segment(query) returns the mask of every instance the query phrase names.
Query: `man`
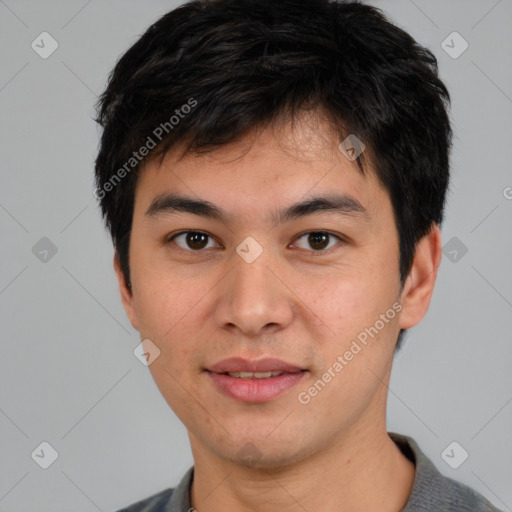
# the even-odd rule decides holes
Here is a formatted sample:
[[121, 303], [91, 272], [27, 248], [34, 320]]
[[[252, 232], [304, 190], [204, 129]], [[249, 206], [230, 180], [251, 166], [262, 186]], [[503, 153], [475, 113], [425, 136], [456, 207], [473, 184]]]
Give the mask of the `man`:
[[151, 374], [166, 401], [188, 429], [194, 463], [176, 489], [166, 489], [123, 510], [147, 512], [294, 511], [492, 511], [497, 509], [473, 490], [441, 475], [411, 437], [386, 432], [386, 401], [393, 356], [404, 332], [424, 318], [430, 302], [441, 257], [440, 227], [449, 175], [449, 152], [452, 134], [447, 111], [449, 93], [438, 76], [436, 58], [374, 8], [356, 2], [241, 0], [190, 1], [159, 19], [120, 59], [100, 100], [98, 120], [104, 129], [96, 165], [97, 195], [115, 246], [114, 264], [124, 306], [134, 328], [139, 331]]

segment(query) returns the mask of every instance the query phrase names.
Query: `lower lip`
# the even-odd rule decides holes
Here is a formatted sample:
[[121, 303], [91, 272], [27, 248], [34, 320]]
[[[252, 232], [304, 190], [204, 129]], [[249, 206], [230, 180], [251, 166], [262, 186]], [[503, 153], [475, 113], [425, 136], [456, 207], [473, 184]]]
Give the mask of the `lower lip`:
[[262, 379], [242, 378], [232, 377], [228, 375], [211, 372], [207, 372], [219, 390], [238, 401], [257, 403], [267, 402], [277, 397], [294, 386], [304, 377], [305, 371], [294, 373], [285, 373], [281, 375]]

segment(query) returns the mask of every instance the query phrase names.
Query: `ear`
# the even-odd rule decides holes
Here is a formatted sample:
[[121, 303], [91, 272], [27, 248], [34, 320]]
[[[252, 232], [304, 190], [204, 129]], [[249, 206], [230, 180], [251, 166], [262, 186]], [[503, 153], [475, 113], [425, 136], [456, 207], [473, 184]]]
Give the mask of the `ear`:
[[137, 318], [136, 311], [133, 294], [131, 289], [128, 285], [126, 281], [125, 277], [121, 269], [120, 261], [118, 252], [115, 250], [114, 260], [113, 262], [116, 275], [123, 305], [129, 319], [134, 329], [138, 330], [137, 323]]
[[433, 224], [428, 234], [423, 237], [417, 242], [412, 267], [407, 278], [402, 292], [401, 299], [403, 309], [400, 315], [399, 325], [401, 329], [408, 329], [419, 323], [425, 315], [428, 309], [433, 292], [439, 266], [441, 262], [442, 254], [441, 230], [437, 224]]

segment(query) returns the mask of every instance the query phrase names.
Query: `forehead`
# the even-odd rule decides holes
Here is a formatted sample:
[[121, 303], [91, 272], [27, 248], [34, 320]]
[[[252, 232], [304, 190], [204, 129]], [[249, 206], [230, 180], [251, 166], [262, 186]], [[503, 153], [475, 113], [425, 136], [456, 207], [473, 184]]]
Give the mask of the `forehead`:
[[147, 208], [159, 195], [173, 193], [196, 197], [224, 207], [245, 208], [245, 213], [267, 210], [269, 205], [296, 202], [307, 197], [337, 193], [352, 197], [365, 206], [368, 211], [375, 209], [378, 202], [386, 201], [387, 193], [380, 185], [373, 171], [367, 167], [363, 176], [355, 161], [351, 161], [338, 147], [341, 142], [327, 125], [314, 116], [309, 116], [290, 124], [274, 125], [254, 130], [243, 138], [204, 154], [189, 153], [180, 159], [182, 148], [176, 147], [167, 153], [162, 161], [149, 160], [141, 171], [136, 191], [136, 209]]

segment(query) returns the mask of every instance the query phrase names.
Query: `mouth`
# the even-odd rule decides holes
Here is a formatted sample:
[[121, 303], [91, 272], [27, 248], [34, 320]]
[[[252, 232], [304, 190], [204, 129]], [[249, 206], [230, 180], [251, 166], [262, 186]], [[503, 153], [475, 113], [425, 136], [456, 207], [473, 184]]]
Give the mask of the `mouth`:
[[231, 358], [219, 362], [210, 367], [205, 369], [212, 381], [217, 391], [237, 401], [249, 403], [261, 403], [271, 401], [298, 384], [306, 374], [308, 370], [299, 367], [274, 358], [269, 358], [258, 360], [248, 360], [240, 358]]

